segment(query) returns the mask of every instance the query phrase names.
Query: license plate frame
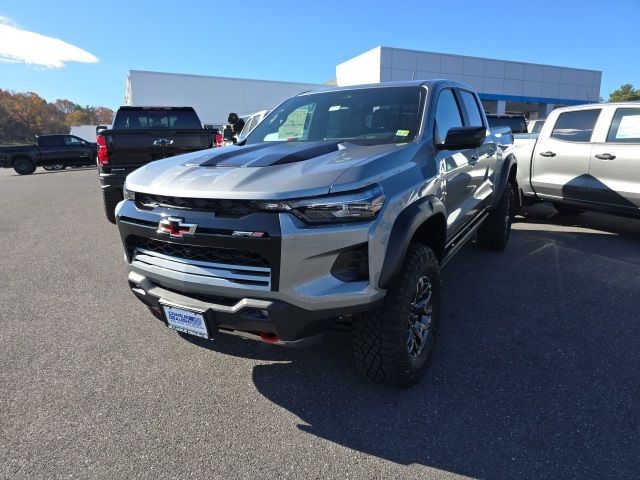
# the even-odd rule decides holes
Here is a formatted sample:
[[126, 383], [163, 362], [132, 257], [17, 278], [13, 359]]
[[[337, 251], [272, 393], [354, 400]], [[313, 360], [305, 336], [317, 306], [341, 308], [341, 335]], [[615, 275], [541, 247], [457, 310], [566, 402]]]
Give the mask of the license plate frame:
[[210, 334], [205, 315], [203, 311], [186, 307], [168, 302], [160, 302], [164, 315], [167, 327], [175, 331], [186, 333], [201, 338], [210, 338]]

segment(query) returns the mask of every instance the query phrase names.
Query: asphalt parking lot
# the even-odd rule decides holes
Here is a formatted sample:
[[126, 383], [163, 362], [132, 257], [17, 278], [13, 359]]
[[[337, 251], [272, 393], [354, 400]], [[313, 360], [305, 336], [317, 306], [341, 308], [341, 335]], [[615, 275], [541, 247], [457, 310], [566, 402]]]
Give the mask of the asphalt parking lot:
[[506, 251], [492, 254], [470, 244], [444, 269], [445, 313], [437, 350], [426, 379], [410, 390], [396, 390], [365, 383], [352, 367], [348, 336], [331, 332], [319, 346], [306, 350], [289, 350], [230, 337], [213, 342], [189, 341], [163, 327], [128, 290], [118, 230], [104, 219], [96, 171], [89, 169], [44, 172], [22, 177], [7, 169], [0, 171], [2, 250], [0, 259], [0, 478], [421, 478], [640, 478], [640, 222], [597, 214], [563, 217], [544, 204], [529, 209], [516, 224]]

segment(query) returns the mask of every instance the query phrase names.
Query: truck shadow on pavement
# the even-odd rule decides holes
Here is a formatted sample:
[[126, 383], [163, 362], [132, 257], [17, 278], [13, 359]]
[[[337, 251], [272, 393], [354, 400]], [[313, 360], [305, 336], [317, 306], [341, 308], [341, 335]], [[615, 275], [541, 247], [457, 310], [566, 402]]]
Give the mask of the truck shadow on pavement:
[[559, 214], [549, 203], [543, 202], [530, 207], [525, 207], [521, 213], [516, 219], [516, 223], [525, 223], [541, 225], [549, 224], [562, 227], [579, 227], [611, 234], [617, 234], [629, 238], [634, 238], [640, 241], [640, 219], [590, 212], [571, 214]]
[[521, 229], [518, 225], [505, 252], [485, 252], [469, 244], [444, 270], [445, 312], [431, 369], [419, 384], [405, 391], [367, 383], [353, 370], [348, 334], [330, 332], [321, 344], [309, 350], [288, 350], [231, 338], [205, 344], [216, 351], [274, 362], [254, 366], [253, 381], [260, 394], [300, 418], [299, 429], [342, 446], [403, 465], [419, 464], [473, 477], [492, 478], [639, 478], [640, 468], [637, 445], [640, 423], [640, 346], [640, 316], [637, 299], [640, 282], [639, 248], [633, 227], [625, 235]]
[[[96, 170], [96, 166], [82, 166], [84, 167], [71, 168], [67, 168], [63, 170], [52, 170], [48, 171], [43, 169], [44, 170], [38, 170], [31, 175], [40, 175], [57, 174], [61, 174], [67, 172], [80, 172], [88, 170]], [[16, 174], [17, 177], [21, 175]]]

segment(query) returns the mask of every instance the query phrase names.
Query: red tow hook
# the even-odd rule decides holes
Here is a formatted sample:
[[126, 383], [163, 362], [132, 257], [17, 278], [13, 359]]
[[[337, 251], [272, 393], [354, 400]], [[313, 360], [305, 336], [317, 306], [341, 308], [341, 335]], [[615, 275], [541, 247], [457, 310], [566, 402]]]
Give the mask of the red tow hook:
[[279, 341], [279, 337], [275, 334], [270, 332], [261, 332], [260, 336], [261, 340], [265, 342], [266, 343], [274, 344], [278, 342]]

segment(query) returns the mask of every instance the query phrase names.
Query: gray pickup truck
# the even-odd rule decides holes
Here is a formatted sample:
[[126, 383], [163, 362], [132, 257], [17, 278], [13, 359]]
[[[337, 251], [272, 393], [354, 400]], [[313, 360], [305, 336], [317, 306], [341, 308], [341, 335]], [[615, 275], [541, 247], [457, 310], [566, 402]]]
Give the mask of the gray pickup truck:
[[518, 180], [521, 203], [526, 204], [541, 200], [551, 201], [560, 213], [575, 214], [590, 210], [630, 217], [640, 218], [640, 177], [637, 172], [640, 161], [640, 102], [592, 104], [556, 109], [549, 115], [538, 135], [515, 135], [515, 154], [519, 161]]
[[480, 247], [502, 250], [509, 237], [515, 197], [516, 164], [509, 135], [498, 140], [489, 128], [478, 97], [468, 86], [448, 81], [421, 81], [360, 86], [299, 94], [277, 107], [238, 145], [188, 154], [148, 164], [127, 176], [123, 201], [115, 211], [130, 273], [128, 280], [133, 293], [169, 328], [210, 339], [224, 332], [279, 345], [299, 346], [314, 341], [339, 318], [351, 321], [354, 357], [359, 370], [371, 381], [406, 386], [416, 381], [425, 369], [442, 314], [440, 269], [475, 232]]

